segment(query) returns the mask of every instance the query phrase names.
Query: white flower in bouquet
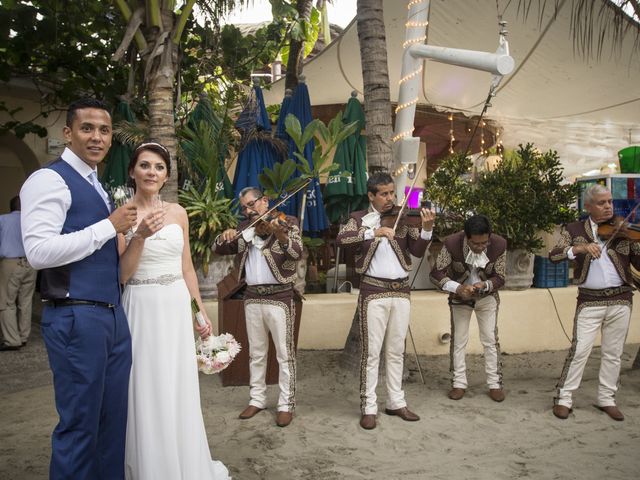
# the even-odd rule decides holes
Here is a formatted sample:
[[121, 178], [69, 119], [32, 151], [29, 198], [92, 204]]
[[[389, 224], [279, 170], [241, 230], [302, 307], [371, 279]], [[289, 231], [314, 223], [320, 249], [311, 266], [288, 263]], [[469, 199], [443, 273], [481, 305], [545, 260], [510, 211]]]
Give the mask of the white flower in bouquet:
[[203, 340], [199, 337], [196, 342], [196, 355], [199, 371], [208, 374], [217, 373], [227, 368], [241, 349], [240, 345], [231, 334], [222, 334], [218, 336], [210, 336]]

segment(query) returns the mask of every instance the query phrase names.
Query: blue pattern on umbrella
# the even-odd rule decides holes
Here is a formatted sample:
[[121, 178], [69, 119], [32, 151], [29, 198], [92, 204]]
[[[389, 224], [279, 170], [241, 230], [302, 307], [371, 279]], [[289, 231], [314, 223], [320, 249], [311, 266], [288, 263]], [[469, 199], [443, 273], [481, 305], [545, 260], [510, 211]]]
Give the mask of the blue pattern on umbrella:
[[[233, 183], [233, 190], [236, 198], [242, 189], [249, 186], [259, 187], [258, 175], [262, 173], [266, 167], [272, 169], [275, 163], [281, 157], [271, 143], [256, 137], [248, 142], [239, 153]], [[254, 86], [255, 101], [249, 102], [234, 125], [244, 134], [253, 130], [262, 131], [271, 131], [270, 121], [265, 107], [263, 93], [259, 86]]]
[[[282, 209], [285, 213], [298, 217], [303, 193], [307, 196], [305, 208], [303, 232], [312, 237], [317, 237], [329, 226], [324, 207], [319, 181], [315, 177], [305, 191], [297, 194], [284, 205]], [[297, 117], [303, 131], [312, 120], [310, 99], [308, 89], [305, 83], [299, 83], [284, 113], [287, 96], [283, 101], [280, 117], [278, 121], [278, 133], [289, 142], [289, 157], [299, 163], [295, 156], [296, 147], [293, 141], [284, 130], [284, 119], [289, 112]], [[314, 147], [313, 140], [305, 146], [304, 156], [309, 163], [310, 168], [313, 168], [312, 154]]]

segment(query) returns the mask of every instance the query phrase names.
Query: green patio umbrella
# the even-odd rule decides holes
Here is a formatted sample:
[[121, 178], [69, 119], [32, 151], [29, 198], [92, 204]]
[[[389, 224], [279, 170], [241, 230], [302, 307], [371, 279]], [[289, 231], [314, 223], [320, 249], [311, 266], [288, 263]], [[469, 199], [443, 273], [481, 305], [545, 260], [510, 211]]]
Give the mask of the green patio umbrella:
[[[337, 146], [333, 162], [340, 164], [340, 168], [329, 177], [324, 192], [324, 199], [327, 216], [332, 223], [345, 222], [351, 212], [366, 208], [368, 204], [367, 190], [366, 147], [366, 138], [361, 133], [365, 126], [365, 118], [363, 109], [354, 92], [348, 102], [342, 119], [345, 124], [357, 121], [359, 125], [355, 132]], [[351, 174], [348, 179], [340, 174], [345, 171]]]
[[[224, 159], [228, 152], [228, 134], [224, 129], [223, 120], [213, 107], [207, 95], [201, 95], [197, 105], [189, 116], [186, 132], [189, 138], [181, 140], [181, 146], [194, 171], [203, 179], [207, 177], [206, 165], [202, 165], [195, 157], [197, 152], [216, 151], [214, 158], [207, 158], [207, 161], [213, 162], [217, 161], [216, 188], [224, 198], [234, 199], [233, 188], [224, 166]], [[196, 139], [192, 137], [208, 135], [208, 139], [202, 138]]]
[[[100, 179], [106, 191], [110, 191], [116, 187], [121, 186], [126, 184], [128, 179], [128, 166], [133, 153], [133, 147], [122, 143], [114, 138], [111, 147], [105, 160], [105, 168]], [[118, 103], [113, 114], [113, 123], [115, 124], [121, 121], [135, 122], [135, 117], [128, 102], [123, 100]]]

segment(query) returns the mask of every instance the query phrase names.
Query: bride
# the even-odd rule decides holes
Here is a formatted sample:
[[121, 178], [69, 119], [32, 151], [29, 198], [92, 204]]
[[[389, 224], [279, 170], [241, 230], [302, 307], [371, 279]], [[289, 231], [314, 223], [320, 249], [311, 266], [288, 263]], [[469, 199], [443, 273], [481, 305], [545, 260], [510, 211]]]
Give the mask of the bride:
[[140, 222], [126, 237], [119, 234], [121, 282], [126, 285], [123, 294], [123, 304], [131, 331], [133, 359], [129, 388], [125, 470], [128, 480], [157, 480], [228, 479], [228, 472], [222, 462], [212, 461], [202, 416], [190, 302], [191, 297], [196, 299], [206, 319], [206, 326], [193, 325], [202, 338], [211, 334], [211, 324], [202, 306], [195, 272], [190, 255], [187, 214], [179, 204], [159, 203], [158, 193], [170, 175], [170, 155], [165, 147], [157, 143], [144, 143], [137, 147], [127, 170], [134, 183], [135, 193], [132, 201], [136, 205]]

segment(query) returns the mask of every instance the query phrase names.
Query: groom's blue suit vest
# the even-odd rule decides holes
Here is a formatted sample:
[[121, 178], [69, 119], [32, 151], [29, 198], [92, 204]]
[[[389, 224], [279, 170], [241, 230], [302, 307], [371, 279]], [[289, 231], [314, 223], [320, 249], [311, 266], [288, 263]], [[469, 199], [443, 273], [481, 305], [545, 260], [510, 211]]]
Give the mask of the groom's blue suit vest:
[[[41, 279], [40, 290], [42, 299], [61, 300], [66, 298], [80, 300], [86, 300], [119, 305], [120, 301], [119, 274], [119, 258], [115, 236], [91, 255], [79, 261], [63, 266], [41, 270]], [[66, 234], [78, 231], [107, 218], [109, 214], [108, 208], [94, 187], [65, 161], [59, 158], [46, 167], [55, 171], [63, 178], [70, 191], [72, 201], [61, 233]]]

